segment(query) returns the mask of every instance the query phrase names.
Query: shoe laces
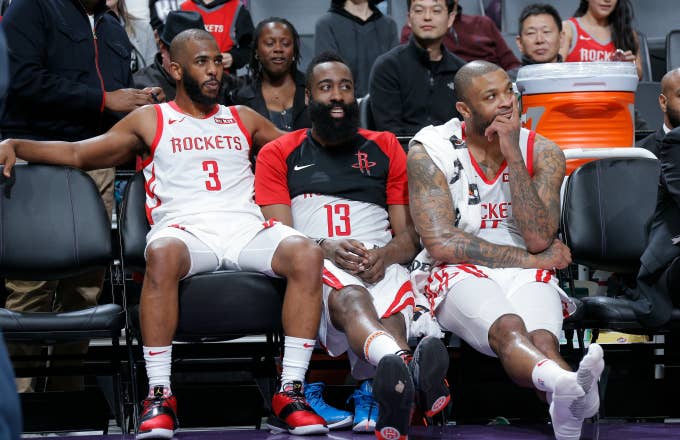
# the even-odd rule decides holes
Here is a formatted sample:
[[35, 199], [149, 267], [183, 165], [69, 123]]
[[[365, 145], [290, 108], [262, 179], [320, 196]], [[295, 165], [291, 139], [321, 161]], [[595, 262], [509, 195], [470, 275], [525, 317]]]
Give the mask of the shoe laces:
[[325, 407], [329, 405], [324, 401], [322, 394], [323, 387], [319, 384], [314, 383], [312, 384], [306, 384], [304, 396], [307, 402], [314, 407]]
[[348, 402], [353, 399], [355, 407], [362, 407], [366, 408], [367, 407], [371, 408], [375, 406], [375, 401], [371, 393], [367, 393], [360, 389], [356, 389], [346, 402]]

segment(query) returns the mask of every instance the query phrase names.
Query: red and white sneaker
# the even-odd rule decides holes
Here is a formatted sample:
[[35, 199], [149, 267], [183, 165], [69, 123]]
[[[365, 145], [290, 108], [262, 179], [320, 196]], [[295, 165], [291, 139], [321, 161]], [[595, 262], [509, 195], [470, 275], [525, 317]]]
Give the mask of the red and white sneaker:
[[304, 395], [302, 382], [298, 381], [294, 381], [283, 386], [282, 390], [273, 395], [272, 404], [273, 415], [268, 418], [267, 425], [271, 432], [275, 434], [286, 432], [296, 435], [306, 435], [327, 434], [329, 430], [324, 419], [317, 414], [309, 405], [306, 401]]
[[136, 435], [136, 440], [147, 439], [172, 439], [178, 427], [177, 412], [177, 403], [175, 395], [165, 396], [163, 387], [158, 386], [154, 388], [152, 396], [146, 398], [142, 403], [142, 411]]

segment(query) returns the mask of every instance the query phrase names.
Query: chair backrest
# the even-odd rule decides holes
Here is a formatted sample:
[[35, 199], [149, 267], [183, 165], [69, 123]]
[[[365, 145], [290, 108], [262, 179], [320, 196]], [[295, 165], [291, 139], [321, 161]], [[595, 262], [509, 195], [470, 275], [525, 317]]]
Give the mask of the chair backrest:
[[676, 28], [680, 22], [680, 10], [676, 2], [665, 0], [631, 0], [634, 14], [633, 27], [643, 33], [647, 36], [649, 46], [652, 51], [663, 51], [667, 32], [672, 29]]
[[516, 40], [517, 35], [516, 34], [512, 34], [502, 33], [502, 36], [508, 46], [512, 51], [515, 56], [520, 60], [522, 59], [522, 55]]
[[564, 195], [561, 223], [562, 230], [566, 243], [571, 250], [573, 262], [593, 268], [622, 273], [635, 273], [639, 267], [639, 259], [645, 248], [647, 239], [649, 222], [654, 212], [659, 181], [659, 165], [657, 159], [641, 158], [608, 158], [589, 162], [575, 170], [567, 180]]
[[660, 108], [658, 98], [661, 91], [661, 87], [659, 82], [649, 82], [641, 81], [638, 85], [635, 95], [635, 109], [638, 113], [638, 116], [645, 120], [649, 127], [656, 127], [660, 126], [663, 120], [663, 113]]
[[638, 32], [639, 51], [642, 67], [642, 77], [641, 81], [653, 81], [652, 72], [651, 61], [648, 43], [646, 35], [642, 32]]
[[146, 215], [145, 204], [145, 182], [143, 174], [141, 172], [134, 175], [128, 182], [123, 199], [119, 224], [119, 228], [122, 245], [122, 255], [126, 268], [143, 271], [146, 264], [144, 256], [144, 252], [146, 244], [146, 235], [150, 228]]
[[112, 260], [111, 224], [96, 186], [87, 174], [77, 169], [64, 167], [18, 164], [14, 169], [12, 179], [0, 178], [0, 276], [26, 280], [48, 280], [65, 278], [108, 266]]
[[360, 127], [370, 130], [375, 130], [375, 124], [370, 104], [370, 95], [367, 95], [362, 98], [359, 104], [359, 109]]
[[527, 5], [537, 3], [548, 3], [555, 7], [563, 21], [572, 17], [578, 6], [579, 0], [554, 0], [545, 2], [534, 0], [501, 0], [501, 29], [503, 33], [515, 35], [519, 34], [519, 18], [522, 11]]
[[680, 29], [674, 29], [669, 32], [666, 37], [666, 72], [674, 69], [680, 67]]
[[462, 8], [462, 12], [467, 15], [486, 15], [483, 3], [483, 0], [459, 0], [459, 4]]

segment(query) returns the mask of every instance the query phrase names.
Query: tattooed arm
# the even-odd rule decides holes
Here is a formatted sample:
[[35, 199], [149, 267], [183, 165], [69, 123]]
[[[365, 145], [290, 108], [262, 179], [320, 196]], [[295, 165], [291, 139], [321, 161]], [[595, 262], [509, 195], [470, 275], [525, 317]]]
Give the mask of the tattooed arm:
[[452, 264], [461, 263], [481, 264], [490, 267], [559, 268], [566, 267], [570, 261], [570, 254], [568, 248], [558, 240], [554, 240], [549, 247], [539, 254], [532, 254], [520, 248], [493, 244], [465, 232], [454, 226], [455, 212], [450, 191], [445, 176], [434, 163], [421, 144], [416, 143], [409, 148], [407, 167], [408, 173], [410, 208], [414, 224], [423, 244], [434, 259]]
[[511, 118], [500, 115], [496, 117], [486, 130], [486, 135], [491, 139], [494, 135], [498, 136], [500, 148], [507, 162], [512, 205], [512, 214], [529, 252], [534, 253], [541, 252], [549, 247], [555, 238], [558, 228], [560, 209], [560, 187], [565, 174], [565, 158], [558, 146], [551, 141], [537, 134], [534, 143], [534, 177], [530, 176], [519, 147], [520, 121], [517, 101], [513, 94]]
[[534, 176], [531, 178], [523, 161], [519, 162], [508, 163], [513, 217], [527, 246], [529, 252], [540, 252], [549, 247], [557, 233], [559, 223], [560, 207], [560, 187], [565, 175], [565, 159], [563, 153], [557, 145], [543, 136], [536, 134], [534, 146]]

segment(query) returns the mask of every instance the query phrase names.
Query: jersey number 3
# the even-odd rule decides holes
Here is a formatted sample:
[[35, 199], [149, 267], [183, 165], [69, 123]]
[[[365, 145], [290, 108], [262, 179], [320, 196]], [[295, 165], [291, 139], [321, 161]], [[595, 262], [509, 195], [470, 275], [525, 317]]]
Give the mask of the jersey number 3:
[[207, 161], [202, 161], [202, 169], [207, 172], [208, 178], [211, 180], [206, 180], [205, 183], [206, 189], [210, 191], [219, 191], [221, 188], [221, 183], [219, 179], [218, 173], [219, 171], [217, 162], [213, 160]]
[[351, 234], [350, 217], [350, 209], [349, 204], [345, 204], [325, 205], [327, 216], [328, 237], [341, 236], [348, 236]]

